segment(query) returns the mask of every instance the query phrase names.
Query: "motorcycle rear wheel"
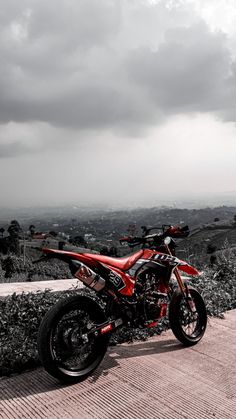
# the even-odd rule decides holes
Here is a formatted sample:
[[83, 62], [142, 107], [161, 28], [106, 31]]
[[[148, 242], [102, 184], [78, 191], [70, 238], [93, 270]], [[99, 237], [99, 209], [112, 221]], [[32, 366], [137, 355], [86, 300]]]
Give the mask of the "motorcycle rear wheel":
[[52, 307], [43, 319], [38, 334], [38, 349], [40, 361], [45, 369], [49, 374], [63, 382], [70, 383], [80, 382], [87, 378], [98, 366], [102, 360], [106, 352], [109, 339], [109, 335], [97, 336], [88, 333], [90, 329], [106, 321], [106, 315], [97, 302], [86, 296], [79, 295], [70, 297], [58, 302], [55, 306]]
[[191, 296], [192, 300], [192, 309], [191, 311], [181, 291], [180, 290], [176, 290], [173, 295], [170, 302], [169, 309], [169, 318], [170, 326], [176, 338], [186, 346], [191, 346], [197, 344], [202, 338], [205, 332], [207, 324], [207, 316], [206, 307], [203, 299], [201, 295], [197, 290], [192, 287], [189, 287], [189, 292]]

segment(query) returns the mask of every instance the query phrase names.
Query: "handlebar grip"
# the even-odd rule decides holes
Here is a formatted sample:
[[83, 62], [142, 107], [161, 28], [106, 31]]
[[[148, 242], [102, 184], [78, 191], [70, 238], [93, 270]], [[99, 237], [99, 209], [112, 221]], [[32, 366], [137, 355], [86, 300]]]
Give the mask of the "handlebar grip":
[[189, 235], [190, 231], [188, 226], [187, 225], [183, 227], [175, 226], [171, 226], [167, 231], [166, 229], [166, 234], [170, 236], [171, 237], [176, 238], [180, 238], [187, 237]]
[[125, 242], [127, 242], [129, 246], [130, 247], [134, 247], [139, 245], [145, 242], [145, 238], [141, 237], [124, 237], [119, 239], [120, 243]]
[[130, 238], [128, 237], [121, 237], [119, 240], [120, 243], [125, 242], [129, 242]]

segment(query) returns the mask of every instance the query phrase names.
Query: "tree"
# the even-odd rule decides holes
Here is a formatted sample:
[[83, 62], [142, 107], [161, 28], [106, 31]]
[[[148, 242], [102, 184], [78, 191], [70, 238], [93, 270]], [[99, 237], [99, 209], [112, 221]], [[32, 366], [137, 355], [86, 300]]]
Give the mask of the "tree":
[[216, 263], [217, 265], [217, 256], [215, 255], [211, 255], [210, 258], [210, 266], [213, 267]]
[[57, 232], [53, 231], [49, 231], [49, 233], [48, 234], [53, 237], [55, 237], [53, 238], [57, 237]]
[[136, 223], [132, 223], [131, 225], [130, 223], [127, 229], [128, 235], [131, 237], [135, 236], [136, 231], [137, 227]]
[[1, 229], [0, 227], [0, 233], [3, 238], [3, 235], [5, 231], [6, 230], [2, 227]]
[[109, 256], [109, 251], [107, 246], [103, 246], [100, 250], [100, 254], [103, 255]]
[[9, 237], [7, 238], [8, 240], [8, 251], [16, 254], [20, 254], [19, 235], [22, 230], [17, 220], [12, 220], [9, 227], [8, 228]]
[[4, 259], [1, 260], [2, 268], [5, 272], [5, 278], [11, 278], [15, 270], [14, 265], [14, 260], [12, 256], [9, 256]]
[[109, 250], [109, 255], [113, 257], [117, 257], [118, 256], [117, 252], [117, 248], [115, 246], [111, 246]]
[[208, 254], [212, 255], [210, 257], [210, 266], [214, 266], [212, 265], [217, 264], [217, 257], [215, 252], [217, 251], [217, 247], [214, 245], [210, 243], [209, 245], [208, 243], [207, 250], [207, 254]]
[[19, 235], [22, 230], [18, 221], [16, 220], [12, 220], [9, 227], [8, 226], [8, 230], [7, 230], [10, 236], [10, 237], [15, 238], [19, 238]]
[[79, 246], [86, 247], [87, 245], [87, 244], [83, 236], [78, 235], [74, 237], [69, 240], [69, 242], [75, 246]]
[[58, 248], [59, 250], [63, 250], [64, 247], [66, 243], [65, 241], [59, 241], [58, 244]]
[[210, 254], [214, 253], [217, 249], [217, 247], [216, 246], [212, 244], [208, 244], [207, 249], [207, 254]]
[[29, 227], [29, 229], [31, 237], [35, 234], [35, 227], [32, 223]]

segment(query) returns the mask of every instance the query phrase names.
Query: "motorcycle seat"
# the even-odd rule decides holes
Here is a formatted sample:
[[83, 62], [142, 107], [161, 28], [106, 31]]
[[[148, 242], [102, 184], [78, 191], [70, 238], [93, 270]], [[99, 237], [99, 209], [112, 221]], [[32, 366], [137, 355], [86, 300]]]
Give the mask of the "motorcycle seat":
[[99, 262], [103, 263], [112, 267], [117, 268], [123, 271], [126, 271], [130, 269], [135, 263], [138, 259], [142, 257], [144, 250], [140, 250], [135, 253], [131, 255], [126, 257], [116, 258], [108, 256], [96, 254], [84, 253], [83, 255]]

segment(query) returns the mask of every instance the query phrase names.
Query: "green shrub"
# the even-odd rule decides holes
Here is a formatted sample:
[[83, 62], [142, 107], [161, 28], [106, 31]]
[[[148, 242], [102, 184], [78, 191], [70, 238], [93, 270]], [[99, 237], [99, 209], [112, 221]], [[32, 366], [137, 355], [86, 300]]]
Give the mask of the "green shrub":
[[22, 294], [18, 295], [14, 294], [0, 301], [0, 367], [0, 376], [9, 374], [13, 372], [19, 372], [25, 369], [36, 366], [39, 362], [37, 352], [37, 335], [40, 322], [43, 317], [50, 307], [56, 303], [61, 298], [71, 294], [76, 291], [57, 293], [52, 293], [49, 291], [34, 294], [32, 293]]
[[205, 301], [207, 309], [208, 315], [213, 316], [223, 317], [223, 313], [227, 310], [230, 310], [236, 308], [236, 267], [233, 261], [229, 260], [230, 261], [222, 261], [213, 269], [206, 269], [202, 275], [191, 280], [191, 284], [200, 291]]
[[22, 256], [17, 256], [13, 254], [8, 255], [0, 257], [0, 283], [11, 282], [18, 282], [37, 281], [55, 279], [62, 279], [71, 278], [71, 273], [68, 264], [60, 260], [54, 259], [50, 260], [50, 262], [41, 261], [37, 264], [33, 264], [31, 258], [26, 257], [25, 262]]

